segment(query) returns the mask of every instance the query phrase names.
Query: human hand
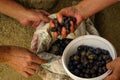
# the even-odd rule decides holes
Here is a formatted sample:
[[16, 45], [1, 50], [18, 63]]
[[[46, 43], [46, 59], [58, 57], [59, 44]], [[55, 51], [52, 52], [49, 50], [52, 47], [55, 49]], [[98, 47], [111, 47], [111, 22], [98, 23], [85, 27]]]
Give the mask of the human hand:
[[118, 58], [111, 62], [107, 64], [107, 69], [112, 70], [112, 73], [108, 76], [107, 76], [105, 80], [120, 80], [120, 57], [118, 57]]
[[[76, 18], [76, 24], [78, 25], [82, 22], [83, 18], [80, 12], [79, 11], [77, 6], [71, 6], [73, 7], [68, 7], [61, 10], [56, 14], [58, 15], [56, 15], [59, 22], [62, 23], [63, 19], [64, 16], [68, 17], [72, 17]], [[74, 24], [73, 26], [73, 22], [70, 22], [71, 26], [70, 27], [71, 32], [74, 32], [76, 28]], [[66, 37], [67, 36], [66, 31], [65, 27], [64, 29], [63, 27], [61, 33], [63, 37]], [[59, 33], [55, 32], [53, 34], [55, 38], [59, 35], [57, 34]], [[55, 26], [54, 25], [51, 21], [51, 27]]]
[[41, 21], [47, 22], [51, 21], [50, 20], [49, 16], [48, 18], [49, 14], [49, 13], [43, 10], [27, 10], [27, 11], [24, 16], [20, 16], [22, 17], [17, 19], [20, 23], [25, 25], [34, 27], [35, 28], [39, 25]]
[[22, 74], [23, 76], [28, 77], [32, 75], [36, 72], [37, 69], [38, 71], [40, 64], [47, 62], [46, 61], [46, 60], [41, 59], [30, 51], [24, 48], [18, 47], [12, 47], [9, 53], [9, 54], [6, 55], [8, 60], [6, 63], [16, 70], [18, 72]]

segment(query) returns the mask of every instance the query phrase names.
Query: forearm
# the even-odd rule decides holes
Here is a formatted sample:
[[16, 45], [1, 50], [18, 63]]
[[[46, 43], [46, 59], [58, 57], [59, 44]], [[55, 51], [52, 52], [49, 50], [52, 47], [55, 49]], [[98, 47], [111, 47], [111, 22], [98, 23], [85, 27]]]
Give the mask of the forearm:
[[84, 0], [80, 2], [77, 6], [78, 10], [80, 11], [81, 15], [83, 15], [84, 20], [85, 19], [98, 12], [111, 5], [119, 1], [117, 0]]
[[24, 7], [17, 3], [13, 0], [1, 0], [0, 3], [0, 12], [8, 16], [9, 16], [18, 20], [24, 18], [22, 17], [26, 16], [27, 9], [24, 8]]

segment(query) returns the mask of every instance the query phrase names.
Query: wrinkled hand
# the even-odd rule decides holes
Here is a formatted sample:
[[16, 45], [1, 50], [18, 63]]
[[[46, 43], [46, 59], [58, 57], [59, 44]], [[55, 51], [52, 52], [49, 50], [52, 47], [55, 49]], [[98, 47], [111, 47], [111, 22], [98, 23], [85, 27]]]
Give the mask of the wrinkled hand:
[[38, 71], [40, 64], [41, 64], [46, 62], [47, 61], [39, 58], [37, 57], [39, 56], [37, 56], [30, 51], [24, 48], [16, 47], [12, 47], [8, 55], [7, 55], [9, 60], [6, 62], [6, 63], [12, 67], [17, 71], [23, 75], [23, 76], [28, 77], [32, 75], [36, 72], [37, 69]]
[[18, 20], [20, 23], [25, 25], [34, 27], [35, 28], [39, 25], [41, 21], [48, 22], [50, 21], [50, 18], [48, 18], [49, 14], [48, 12], [41, 10], [28, 10], [26, 14], [25, 12], [25, 17], [19, 20], [18, 18]]
[[[62, 23], [63, 16], [72, 17], [76, 18], [77, 22], [76, 23], [78, 26], [82, 21], [83, 20], [82, 16], [79, 11], [77, 6], [71, 6], [73, 7], [68, 7], [61, 10], [57, 13], [57, 18], [60, 23]], [[65, 37], [67, 36], [66, 31], [66, 30], [64, 27], [61, 32], [62, 36]], [[73, 24], [73, 22], [71, 22], [71, 28], [70, 26], [71, 32], [75, 31], [76, 28], [75, 27]], [[55, 38], [59, 35], [57, 34], [59, 33], [55, 32], [53, 34]], [[55, 24], [51, 24], [51, 27], [55, 26], [53, 25]], [[52, 22], [51, 21], [51, 23], [52, 23]]]
[[110, 70], [112, 70], [112, 73], [108, 76], [107, 76], [105, 80], [120, 80], [120, 57], [111, 62], [107, 64], [107, 68]]

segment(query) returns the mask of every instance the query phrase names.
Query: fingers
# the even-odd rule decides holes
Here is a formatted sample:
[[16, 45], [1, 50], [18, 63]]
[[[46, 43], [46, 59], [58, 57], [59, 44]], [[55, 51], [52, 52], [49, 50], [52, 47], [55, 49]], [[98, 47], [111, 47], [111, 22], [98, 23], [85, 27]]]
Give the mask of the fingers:
[[62, 31], [61, 33], [64, 38], [67, 36], [66, 32], [66, 28], [64, 27], [63, 26]]
[[34, 22], [33, 21], [29, 21], [26, 19], [22, 19], [24, 20], [20, 21], [20, 23], [25, 25], [29, 26], [33, 25]]
[[40, 65], [35, 63], [31, 63], [31, 65], [28, 65], [28, 68], [35, 70], [38, 70], [40, 66]]
[[[66, 28], [65, 27], [67, 26], [63, 27], [62, 26], [61, 34], [64, 38], [68, 35], [67, 32]], [[75, 27], [73, 21], [70, 21], [70, 31], [72, 34], [75, 30]], [[53, 33], [53, 37], [56, 38], [57, 38], [59, 34], [57, 33], [59, 32], [51, 32]], [[50, 21], [50, 27], [53, 28], [55, 27], [55, 25], [53, 21]]]
[[38, 64], [42, 64], [47, 62], [47, 60], [41, 59], [36, 55], [33, 55], [32, 60], [32, 62]]
[[107, 80], [115, 80], [111, 77], [113, 76], [108, 76], [104, 79]]
[[71, 33], [73, 33], [75, 31], [75, 27], [72, 21], [70, 21], [71, 26], [70, 29]]
[[26, 72], [22, 71], [19, 71], [20, 74], [27, 78], [30, 76], [32, 76]]
[[33, 28], [35, 28], [40, 24], [41, 20], [39, 21], [35, 21], [32, 25]]
[[120, 80], [119, 75], [117, 75], [113, 73], [113, 74], [106, 77], [105, 80]]
[[[57, 38], [58, 37], [58, 33], [56, 32], [52, 32], [54, 38]], [[54, 23], [51, 19], [50, 24], [51, 29], [52, 28], [55, 27]]]
[[62, 12], [60, 12], [56, 14], [57, 20], [58, 18], [59, 23], [63, 23], [62, 22], [63, 17]]
[[43, 10], [34, 10], [38, 15], [40, 21], [50, 22], [48, 21], [52, 20], [47, 16], [51, 15], [49, 13]]
[[57, 32], [53, 32], [53, 37], [56, 38], [58, 37], [58, 33]]
[[75, 15], [76, 20], [77, 20], [76, 24], [79, 25], [83, 20], [82, 16], [80, 15]]
[[115, 61], [110, 62], [106, 65], [107, 67], [107, 69], [112, 70], [112, 73], [104, 79], [107, 80], [120, 80], [120, 75], [119, 77], [120, 72], [119, 61], [118, 57], [117, 59], [113, 60]]
[[42, 13], [46, 16], [49, 16], [51, 14], [49, 13], [44, 10], [35, 10], [37, 12]]
[[41, 15], [39, 16], [41, 20], [46, 22], [50, 22], [51, 19], [50, 18], [45, 16], [46, 15]]
[[40, 12], [41, 12], [47, 16], [49, 16], [51, 14], [43, 10], [40, 10]]
[[39, 68], [40, 65], [32, 62], [32, 63], [25, 67], [23, 70], [22, 70], [18, 72], [20, 73], [27, 78], [30, 76], [31, 76], [36, 73], [36, 72]]
[[51, 19], [50, 24], [51, 29], [52, 28], [55, 27], [54, 23]]
[[35, 74], [36, 70], [30, 69], [31, 68], [26, 68], [24, 72], [27, 72], [28, 74], [28, 76]]

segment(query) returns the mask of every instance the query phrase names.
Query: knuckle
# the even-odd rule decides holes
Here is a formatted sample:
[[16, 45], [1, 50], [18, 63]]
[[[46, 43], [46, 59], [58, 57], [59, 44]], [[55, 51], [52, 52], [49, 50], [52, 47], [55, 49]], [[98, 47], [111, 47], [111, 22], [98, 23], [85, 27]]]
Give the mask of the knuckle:
[[27, 62], [23, 64], [23, 66], [24, 68], [28, 66], [28, 63]]
[[62, 12], [66, 10], [65, 7], [63, 10], [62, 8], [60, 12]]
[[27, 60], [30, 61], [33, 59], [33, 56], [29, 54], [28, 56], [27, 54]]

